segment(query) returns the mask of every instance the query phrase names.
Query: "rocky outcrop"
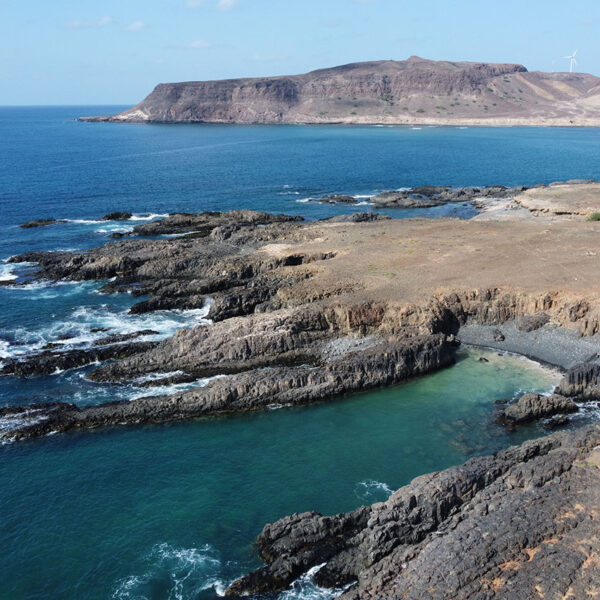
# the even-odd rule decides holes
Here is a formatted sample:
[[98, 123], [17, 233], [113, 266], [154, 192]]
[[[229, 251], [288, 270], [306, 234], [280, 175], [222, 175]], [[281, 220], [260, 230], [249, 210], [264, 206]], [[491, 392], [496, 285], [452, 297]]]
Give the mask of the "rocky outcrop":
[[315, 71], [301, 75], [215, 81], [201, 81], [159, 84], [148, 97], [134, 107], [116, 115], [101, 117], [82, 117], [89, 121], [142, 122], [290, 123], [440, 123], [539, 124], [597, 124], [600, 114], [597, 108], [598, 78], [591, 75], [570, 73], [529, 73], [523, 65], [462, 62], [432, 61], [413, 56], [407, 60], [356, 63]]
[[225, 595], [235, 596], [284, 590], [296, 578], [321, 564], [313, 578], [318, 585], [331, 588], [349, 587], [339, 597], [345, 600], [405, 598], [411, 599], [534, 598], [583, 598], [594, 594], [600, 584], [598, 506], [600, 502], [600, 427], [594, 426], [579, 431], [557, 434], [500, 452], [493, 456], [471, 459], [463, 465], [419, 477], [393, 494], [388, 500], [341, 515], [323, 516], [314, 512], [291, 515], [265, 527], [255, 542], [265, 566], [231, 584]]
[[526, 423], [560, 414], [569, 414], [577, 411], [578, 407], [574, 401], [558, 394], [546, 395], [531, 393], [521, 395], [517, 402], [511, 404], [498, 416], [498, 422], [509, 425], [513, 424]]
[[53, 218], [42, 218], [44, 219], [39, 219], [26, 222], [20, 225], [20, 227], [25, 229], [41, 227], [51, 225], [67, 222], [64, 220], [60, 220]]
[[535, 315], [528, 315], [520, 317], [516, 319], [516, 327], [521, 331], [529, 332], [534, 331], [542, 327], [550, 321], [550, 317], [545, 313], [539, 313]]
[[[533, 315], [536, 322], [550, 318], [555, 324], [578, 325], [582, 334], [592, 335], [600, 328], [599, 314], [593, 299], [547, 292], [537, 294], [492, 287], [449, 293], [430, 291], [413, 302], [395, 300], [408, 282], [403, 276], [401, 285], [377, 295], [367, 288], [373, 264], [356, 268], [368, 246], [394, 231], [415, 225], [375, 219], [371, 213], [357, 213], [348, 218], [303, 224], [291, 217], [246, 211], [176, 214], [138, 227], [136, 236], [82, 252], [30, 252], [10, 259], [14, 262], [33, 261], [39, 264], [38, 278], [78, 280], [109, 279], [101, 291], [130, 293], [140, 300], [130, 308], [135, 314], [164, 309], [209, 308], [208, 315], [215, 323], [184, 330], [161, 342], [132, 341], [131, 335], [110, 335], [99, 341], [101, 345], [65, 351], [53, 346], [35, 355], [4, 362], [2, 374], [36, 375], [101, 361], [87, 376], [97, 382], [136, 383], [145, 379], [148, 386], [162, 374], [172, 383], [198, 383], [186, 392], [79, 410], [75, 407], [37, 414], [36, 423], [12, 429], [5, 435], [20, 438], [83, 427], [184, 419], [224, 412], [239, 412], [264, 409], [273, 404], [302, 404], [401, 381], [451, 364], [457, 347], [453, 337], [465, 323], [498, 324]], [[386, 255], [382, 259], [390, 273], [374, 278], [378, 285], [393, 278], [396, 261]], [[420, 194], [441, 194], [445, 188], [421, 187]], [[386, 254], [399, 244], [385, 244]], [[448, 227], [457, 225], [454, 219], [445, 223]], [[206, 383], [206, 378], [226, 376]], [[470, 266], [474, 251], [466, 257]], [[350, 262], [344, 255], [355, 253]]]
[[578, 365], [568, 370], [563, 379], [556, 389], [557, 393], [583, 400], [600, 400], [600, 363], [597, 362], [593, 363], [586, 363]]
[[[37, 412], [35, 422], [19, 424], [20, 406], [13, 412], [7, 409], [3, 416], [14, 420], [13, 428], [3, 434], [6, 439], [16, 440], [37, 437], [53, 432], [65, 432], [73, 429], [180, 420], [215, 414], [245, 412], [281, 405], [300, 405], [357, 391], [398, 383], [412, 377], [422, 375], [449, 365], [454, 361], [455, 345], [441, 334], [404, 340], [380, 340], [364, 348], [353, 350], [351, 346], [323, 365], [280, 366], [286, 360], [280, 356], [275, 367], [259, 368], [257, 363], [243, 366], [252, 369], [229, 377], [212, 379], [207, 385], [169, 396], [147, 397], [125, 402], [116, 402], [80, 409], [74, 406], [58, 403]], [[225, 365], [218, 370], [222, 373], [228, 371]]]
[[110, 341], [111, 345], [80, 349], [73, 349], [61, 351], [44, 351], [27, 357], [23, 359], [5, 359], [3, 365], [0, 369], [0, 375], [7, 375], [26, 376], [51, 374], [74, 368], [114, 359], [123, 359], [129, 356], [151, 350], [157, 342], [143, 342], [117, 343]]
[[101, 219], [105, 221], [122, 220], [128, 220], [133, 216], [131, 212], [115, 211], [106, 214]]

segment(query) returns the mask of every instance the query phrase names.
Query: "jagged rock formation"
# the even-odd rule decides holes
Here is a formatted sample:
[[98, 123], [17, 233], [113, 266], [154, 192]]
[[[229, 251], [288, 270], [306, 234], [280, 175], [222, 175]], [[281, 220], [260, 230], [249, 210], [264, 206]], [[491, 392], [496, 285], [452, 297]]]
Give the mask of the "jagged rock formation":
[[[165, 375], [170, 383], [194, 383], [188, 391], [84, 408], [61, 404], [36, 409], [34, 418], [19, 408], [4, 411], [12, 425], [3, 436], [18, 439], [84, 427], [186, 419], [211, 414], [265, 409], [272, 405], [299, 404], [336, 397], [364, 389], [395, 384], [452, 364], [457, 344], [453, 336], [466, 324], [496, 325], [516, 320], [525, 334], [560, 326], [572, 327], [591, 339], [600, 331], [600, 305], [593, 282], [598, 260], [594, 252], [581, 259], [588, 244], [597, 244], [597, 226], [584, 221], [566, 221], [553, 226], [553, 237], [541, 236], [549, 225], [543, 219], [527, 224], [480, 223], [444, 220], [444, 236], [439, 235], [440, 220], [378, 220], [369, 215], [306, 224], [290, 217], [245, 211], [224, 213], [178, 214], [134, 228], [134, 237], [82, 252], [30, 252], [10, 260], [38, 262], [40, 278], [79, 280], [108, 279], [104, 291], [146, 296], [130, 309], [138, 313], [167, 308], [186, 309], [210, 306], [211, 326], [197, 326], [157, 343], [125, 337], [106, 337], [99, 346], [67, 351], [52, 348], [4, 364], [0, 375], [34, 375], [106, 360], [87, 374], [94, 381], [132, 382]], [[598, 385], [595, 352], [584, 355], [590, 364], [570, 371], [557, 393], [574, 398], [591, 399]], [[547, 290], [547, 279], [577, 288], [577, 293]], [[522, 240], [538, 249], [523, 262]], [[550, 412], [527, 406], [533, 417], [550, 416]], [[515, 256], [521, 261], [518, 272], [514, 271]]]
[[439, 123], [513, 125], [596, 125], [600, 123], [598, 100], [600, 93], [600, 79], [588, 74], [528, 72], [522, 65], [466, 62], [432, 61], [413, 56], [407, 60], [357, 63], [319, 70], [301, 75], [159, 84], [147, 98], [132, 108], [117, 115], [105, 117], [85, 117], [84, 120], [130, 122], [288, 123]]
[[553, 394], [548, 396], [539, 394], [527, 393], [521, 396], [517, 402], [509, 405], [498, 418], [498, 422], [510, 424], [526, 423], [546, 417], [553, 416], [559, 414], [568, 414], [578, 411], [577, 406], [574, 401], [569, 398], [557, 394]]
[[395, 492], [387, 501], [334, 516], [323, 516], [314, 512], [295, 514], [265, 526], [257, 540], [258, 551], [267, 565], [231, 584], [225, 595], [234, 596], [282, 590], [312, 567], [323, 565], [314, 576], [316, 584], [326, 587], [350, 586], [338, 597], [344, 600], [373, 599], [446, 599], [537, 598], [555, 599], [595, 597], [600, 589], [600, 574], [598, 508], [600, 504], [600, 427], [594, 426], [576, 432], [562, 433], [511, 448], [492, 456], [472, 459], [460, 466], [422, 476]]

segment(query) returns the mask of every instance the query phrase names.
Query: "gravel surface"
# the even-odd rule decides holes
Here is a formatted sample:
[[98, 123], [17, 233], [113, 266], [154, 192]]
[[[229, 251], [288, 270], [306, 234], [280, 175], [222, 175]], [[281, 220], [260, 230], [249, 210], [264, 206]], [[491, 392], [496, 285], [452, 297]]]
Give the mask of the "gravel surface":
[[[517, 353], [539, 361], [567, 369], [579, 363], [586, 362], [600, 362], [600, 335], [582, 337], [575, 331], [555, 326], [550, 324], [530, 332], [519, 331], [514, 322], [508, 322], [498, 326], [479, 325], [471, 324], [461, 327], [457, 337], [464, 344], [495, 349]], [[494, 334], [498, 329], [506, 338], [502, 341], [494, 340]]]

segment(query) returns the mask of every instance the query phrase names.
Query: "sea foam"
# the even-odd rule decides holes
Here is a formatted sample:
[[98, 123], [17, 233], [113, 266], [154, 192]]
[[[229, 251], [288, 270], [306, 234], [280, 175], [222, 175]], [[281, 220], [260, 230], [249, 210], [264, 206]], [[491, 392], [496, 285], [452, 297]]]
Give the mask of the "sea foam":
[[141, 574], [128, 576], [117, 582], [112, 598], [116, 600], [137, 600], [145, 598], [153, 598], [160, 591], [167, 600], [184, 600], [195, 598], [202, 592], [212, 589], [219, 595], [223, 595], [226, 587], [221, 577], [222, 564], [215, 550], [209, 544], [196, 548], [180, 548], [167, 543], [162, 543], [155, 546], [144, 560]]
[[356, 497], [360, 500], [369, 503], [386, 500], [394, 491], [385, 483], [374, 480], [365, 480], [356, 484], [354, 491]]

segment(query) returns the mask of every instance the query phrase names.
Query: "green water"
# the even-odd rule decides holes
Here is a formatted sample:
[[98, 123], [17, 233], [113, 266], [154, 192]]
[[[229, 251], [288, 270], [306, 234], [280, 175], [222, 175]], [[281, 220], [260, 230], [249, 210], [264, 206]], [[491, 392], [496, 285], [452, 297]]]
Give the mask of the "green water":
[[[52, 436], [37, 441], [0, 446], [1, 577], [0, 594], [1, 599], [207, 599], [233, 578], [260, 564], [251, 544], [264, 523], [296, 511], [315, 510], [332, 514], [386, 498], [388, 493], [420, 474], [457, 464], [474, 455], [488, 453], [540, 434], [534, 427], [510, 434], [492, 423], [493, 402], [524, 390], [549, 390], [557, 380], [557, 374], [521, 358], [485, 353], [490, 363], [477, 361], [482, 352], [463, 352], [456, 366], [391, 389], [366, 393], [333, 402], [306, 407], [171, 425], [149, 426]], [[286, 596], [290, 598], [323, 598], [323, 592], [300, 585]]]

